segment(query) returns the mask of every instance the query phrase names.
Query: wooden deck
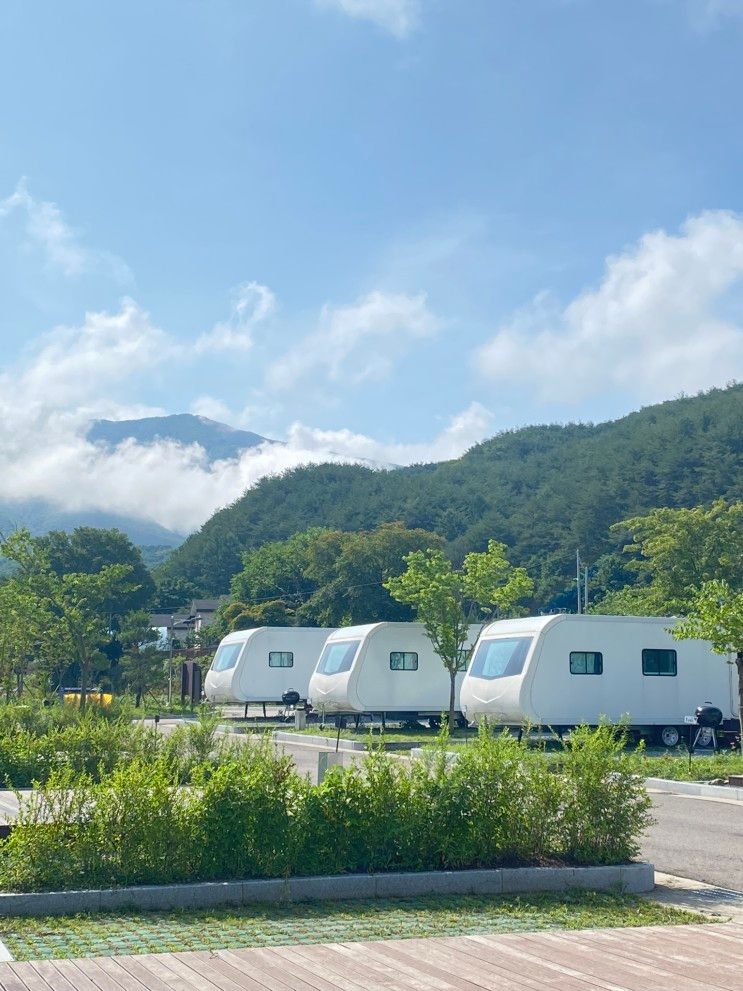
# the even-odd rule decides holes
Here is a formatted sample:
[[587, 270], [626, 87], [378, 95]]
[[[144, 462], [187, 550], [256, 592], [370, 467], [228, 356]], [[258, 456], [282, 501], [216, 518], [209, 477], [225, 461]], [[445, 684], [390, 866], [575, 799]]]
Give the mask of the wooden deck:
[[743, 924], [712, 925], [496, 935], [294, 946], [231, 951], [199, 952], [0, 964], [0, 987], [5, 991], [243, 991], [373, 991], [479, 991], [483, 989], [548, 991], [710, 991], [743, 991]]

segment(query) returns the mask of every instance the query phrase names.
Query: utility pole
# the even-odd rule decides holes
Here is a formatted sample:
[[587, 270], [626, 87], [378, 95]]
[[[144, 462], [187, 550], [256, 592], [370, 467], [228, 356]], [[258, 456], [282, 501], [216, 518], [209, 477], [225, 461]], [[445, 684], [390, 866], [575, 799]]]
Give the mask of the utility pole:
[[581, 582], [582, 578], [581, 571], [581, 565], [580, 550], [576, 549], [576, 579], [577, 601], [577, 613], [580, 615], [582, 611], [581, 592]]
[[173, 649], [174, 627], [174, 616], [171, 616], [170, 623], [169, 650], [168, 686], [168, 706], [170, 707], [172, 703], [172, 688], [173, 666]]
[[583, 609], [584, 613], [587, 613], [588, 605], [588, 566], [585, 566], [584, 573], [584, 600]]

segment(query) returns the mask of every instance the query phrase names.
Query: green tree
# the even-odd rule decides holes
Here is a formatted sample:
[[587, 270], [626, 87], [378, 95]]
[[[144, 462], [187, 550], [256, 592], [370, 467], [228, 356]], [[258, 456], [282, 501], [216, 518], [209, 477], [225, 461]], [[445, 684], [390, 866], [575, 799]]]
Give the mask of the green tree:
[[682, 614], [693, 604], [697, 590], [707, 581], [724, 580], [739, 589], [743, 580], [743, 502], [728, 503], [719, 499], [708, 508], [677, 509], [659, 508], [644, 516], [630, 518], [613, 525], [611, 529], [615, 532], [628, 534], [632, 539], [623, 550], [634, 557], [626, 565], [639, 576], [637, 584], [607, 595], [597, 607], [597, 611], [652, 615]]
[[33, 538], [27, 530], [19, 530], [0, 544], [2, 554], [16, 563], [18, 580], [24, 582], [24, 587], [35, 599], [40, 613], [50, 617], [49, 627], [42, 632], [44, 641], [56, 640], [51, 651], [57, 651], [61, 645], [67, 649], [69, 658], [78, 666], [80, 677], [80, 708], [85, 709], [91, 674], [102, 661], [100, 645], [111, 639], [114, 604], [121, 609], [135, 587], [130, 579], [133, 568], [127, 564], [103, 565], [98, 572], [57, 574], [52, 567], [45, 544]]
[[489, 614], [507, 615], [514, 611], [518, 602], [532, 594], [534, 584], [523, 568], [514, 568], [507, 561], [505, 544], [490, 540], [486, 552], [467, 554], [462, 569], [456, 570], [441, 550], [413, 551], [404, 558], [408, 569], [402, 574], [387, 580], [385, 586], [394, 598], [412, 606], [450, 677], [448, 712], [449, 727], [453, 730], [455, 718], [456, 677], [468, 638], [469, 626], [476, 608]]
[[125, 591], [111, 589], [117, 596], [110, 601], [110, 613], [118, 615], [149, 606], [155, 590], [155, 584], [142, 558], [141, 552], [123, 532], [115, 528], [105, 529], [90, 527], [79, 527], [70, 533], [62, 531], [52, 531], [36, 539], [37, 546], [45, 555], [53, 572], [59, 577], [73, 573], [98, 574], [106, 567], [114, 565], [125, 565], [129, 567], [129, 581]]
[[158, 635], [156, 630], [151, 626], [149, 612], [140, 610], [128, 614], [122, 624], [119, 636], [124, 649], [120, 664], [121, 681], [135, 696], [135, 705], [139, 707], [145, 694], [158, 687], [164, 687], [165, 669], [164, 653], [154, 644]]
[[734, 590], [726, 580], [714, 580], [703, 583], [694, 595], [686, 618], [670, 631], [676, 639], [700, 639], [709, 641], [714, 651], [722, 655], [734, 655], [738, 678], [739, 700], [739, 717], [741, 729], [741, 750], [743, 754], [743, 592]]

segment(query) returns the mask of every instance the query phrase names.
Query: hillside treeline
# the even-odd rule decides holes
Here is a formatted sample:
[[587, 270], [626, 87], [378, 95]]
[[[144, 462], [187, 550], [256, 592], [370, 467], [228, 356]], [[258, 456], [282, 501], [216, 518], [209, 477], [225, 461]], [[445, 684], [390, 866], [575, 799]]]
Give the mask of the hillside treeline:
[[407, 528], [437, 534], [451, 558], [458, 563], [467, 552], [484, 550], [490, 538], [507, 544], [511, 563], [525, 567], [536, 583], [532, 609], [570, 608], [574, 600], [574, 564], [576, 547], [591, 566], [591, 583], [597, 596], [633, 583], [637, 576], [626, 568], [625, 535], [609, 528], [618, 521], [643, 515], [658, 507], [676, 508], [709, 505], [719, 498], [735, 501], [743, 496], [743, 384], [658, 404], [608, 423], [538, 426], [505, 432], [475, 447], [457, 461], [385, 471], [353, 465], [319, 465], [292, 470], [279, 477], [264, 479], [234, 504], [216, 514], [172, 555], [157, 575], [162, 588], [179, 587], [204, 595], [230, 592], [231, 578], [243, 569], [243, 553], [315, 527], [351, 532], [372, 531], [381, 524], [398, 522]]

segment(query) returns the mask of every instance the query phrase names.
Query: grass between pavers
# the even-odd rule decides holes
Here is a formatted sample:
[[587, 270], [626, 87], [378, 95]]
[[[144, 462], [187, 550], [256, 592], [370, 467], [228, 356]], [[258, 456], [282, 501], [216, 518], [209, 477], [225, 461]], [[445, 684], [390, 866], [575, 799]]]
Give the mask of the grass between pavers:
[[568, 893], [509, 896], [427, 896], [419, 898], [278, 904], [208, 910], [103, 914], [56, 917], [0, 919], [0, 938], [17, 960], [224, 949], [331, 942], [583, 928], [683, 924], [707, 921], [704, 917], [653, 903], [637, 896], [577, 891]]

